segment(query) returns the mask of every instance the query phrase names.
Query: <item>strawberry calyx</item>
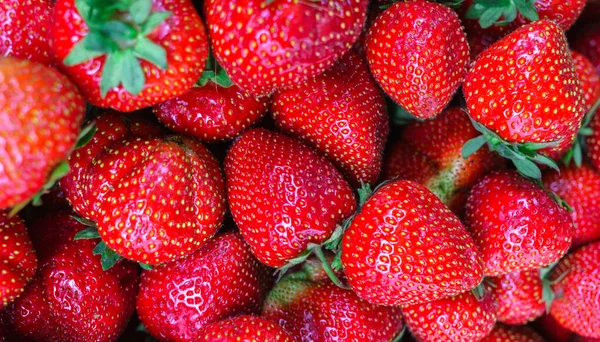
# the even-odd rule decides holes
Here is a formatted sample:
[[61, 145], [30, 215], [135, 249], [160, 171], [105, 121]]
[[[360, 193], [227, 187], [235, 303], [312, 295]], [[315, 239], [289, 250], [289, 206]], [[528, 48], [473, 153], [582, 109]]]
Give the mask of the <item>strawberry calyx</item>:
[[560, 294], [556, 293], [552, 290], [552, 286], [562, 280], [568, 273], [568, 271], [566, 271], [561, 274], [554, 280], [550, 280], [550, 274], [559, 261], [555, 261], [557, 262], [552, 263], [545, 267], [540, 268], [540, 277], [542, 281], [542, 298], [545, 304], [546, 308], [546, 313], [549, 313], [551, 305], [554, 299], [560, 298]]
[[206, 85], [210, 80], [221, 87], [226, 88], [232, 87], [233, 83], [229, 77], [224, 69], [217, 63], [212, 54], [209, 55], [206, 62], [205, 70], [202, 74], [196, 85], [202, 87]]
[[394, 102], [391, 109], [392, 117], [392, 122], [396, 125], [400, 126], [405, 125], [411, 122], [416, 121], [422, 122], [426, 120], [418, 118], [413, 115], [401, 106]]
[[75, 0], [75, 6], [89, 28], [89, 32], [75, 45], [63, 62], [68, 66], [73, 66], [101, 56], [106, 56], [106, 60], [102, 69], [102, 75], [100, 83], [101, 96], [105, 97], [109, 90], [122, 85], [124, 89], [134, 96], [141, 92], [145, 84], [145, 75], [140, 63], [140, 59], [145, 60], [163, 70], [167, 69], [167, 58], [165, 49], [148, 38], [149, 34], [170, 16], [171, 12], [152, 12], [152, 0], [118, 0], [114, 1], [96, 0]]
[[593, 117], [598, 109], [600, 109], [600, 96], [591, 108], [586, 114], [583, 119], [581, 127], [578, 132], [574, 143], [571, 149], [563, 156], [562, 160], [564, 164], [568, 166], [572, 160], [577, 167], [581, 167], [583, 160], [583, 151], [585, 147], [585, 139], [594, 132], [589, 125]]
[[406, 332], [407, 328], [405, 325], [402, 330], [389, 342], [397, 342], [401, 341], [404, 336]]
[[[534, 5], [535, 5], [536, 0], [474, 0], [472, 5], [468, 9], [465, 15], [467, 19], [477, 19], [482, 28], [487, 28], [493, 25], [505, 25], [515, 20], [518, 13], [531, 21], [539, 20], [539, 15]], [[502, 16], [504, 20], [500, 20]]]

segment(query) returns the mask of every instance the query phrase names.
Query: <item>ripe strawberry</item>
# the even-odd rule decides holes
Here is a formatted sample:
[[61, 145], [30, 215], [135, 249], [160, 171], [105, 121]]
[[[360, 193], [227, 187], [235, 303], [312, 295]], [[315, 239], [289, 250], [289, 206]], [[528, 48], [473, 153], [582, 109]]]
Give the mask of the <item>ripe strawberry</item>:
[[64, 173], [67, 164], [61, 164], [68, 156], [75, 144], [85, 109], [84, 102], [75, 85], [66, 77], [54, 69], [26, 60], [21, 60], [11, 57], [0, 57], [0, 131], [0, 139], [3, 152], [0, 157], [0, 209], [15, 206], [21, 207], [35, 196], [36, 192], [50, 188], [46, 183], [52, 183]]
[[190, 0], [90, 1], [58, 0], [54, 9], [51, 42], [53, 52], [61, 67], [80, 88], [88, 102], [100, 107], [111, 108], [124, 112], [129, 112], [165, 101], [188, 91], [201, 75], [208, 53], [208, 43], [204, 26]]
[[37, 259], [30, 240], [22, 220], [18, 216], [9, 217], [7, 212], [0, 211], [0, 252], [0, 256], [3, 261], [0, 265], [0, 310], [13, 301], [22, 293], [28, 281], [34, 276], [37, 266]]
[[597, 110], [593, 115], [590, 122], [589, 127], [592, 133], [584, 139], [587, 147], [587, 151], [591, 164], [598, 170], [600, 170], [600, 110]]
[[139, 293], [137, 299], [137, 309], [140, 319], [151, 334], [162, 340], [177, 341], [188, 341], [199, 336], [201, 329], [210, 323], [239, 314], [257, 313], [271, 283], [269, 270], [255, 259], [241, 236], [237, 233], [226, 233], [211, 240], [203, 247], [187, 257], [142, 273]]
[[561, 325], [549, 314], [545, 314], [536, 320], [537, 321], [532, 322], [532, 326], [548, 341], [557, 342], [570, 342], [573, 334], [572, 332]]
[[521, 27], [502, 39], [480, 54], [467, 75], [463, 88], [470, 116], [474, 121], [475, 127], [485, 135], [472, 141], [463, 151], [466, 156], [487, 142], [491, 149], [512, 160], [520, 172], [531, 178], [541, 178], [541, 173], [534, 162], [556, 167], [555, 163], [545, 156], [561, 151], [572, 144], [584, 114], [583, 94], [563, 31], [555, 23], [545, 20], [541, 20]]
[[293, 86], [321, 73], [328, 68], [349, 49], [358, 37], [366, 17], [368, 0], [359, 0], [345, 1], [337, 0], [308, 3], [300, 1], [265, 0], [206, 0], [204, 5], [213, 51], [218, 62], [226, 70], [232, 81], [244, 90], [256, 96], [269, 94], [279, 88]]
[[412, 181], [402, 180], [385, 184], [367, 200], [346, 231], [343, 238], [341, 260], [349, 283], [354, 291], [361, 297], [372, 303], [382, 305], [406, 305], [419, 304], [446, 297], [450, 297], [472, 289], [483, 279], [481, 259], [471, 237], [457, 218], [441, 203], [437, 197], [423, 186]]
[[574, 51], [571, 51], [571, 55], [573, 59], [575, 67], [575, 70], [580, 80], [584, 95], [584, 100], [586, 111], [590, 110], [600, 96], [600, 73], [596, 73], [593, 64], [584, 55]]
[[555, 298], [551, 304], [550, 313], [561, 325], [578, 334], [587, 337], [600, 338], [600, 321], [597, 316], [600, 311], [600, 279], [598, 270], [600, 266], [600, 241], [585, 246], [569, 254], [558, 263], [550, 275]]
[[32, 61], [47, 65], [52, 63], [50, 52], [49, 39], [47, 30], [52, 9], [53, 3], [51, 0], [30, 0], [26, 1], [12, 0], [8, 0], [0, 3], [0, 23], [2, 23], [2, 29], [0, 32], [0, 56], [12, 56], [22, 59], [28, 59]]
[[512, 171], [492, 172], [480, 180], [473, 188], [467, 201], [465, 223], [481, 252], [485, 266], [484, 270], [485, 276], [495, 276], [544, 266], [556, 261], [564, 255], [570, 246], [573, 232], [573, 224], [567, 211], [554, 201], [540, 186]]
[[543, 338], [532, 329], [526, 326], [511, 326], [498, 323], [494, 328], [489, 335], [483, 338], [480, 342], [546, 342]]
[[392, 5], [376, 19], [368, 34], [366, 52], [372, 73], [385, 92], [411, 114], [420, 118], [431, 118], [440, 113], [448, 104], [463, 80], [467, 70], [469, 58], [469, 50], [465, 34], [457, 15], [450, 9], [445, 6], [425, 1], [412, 1], [408, 2], [399, 2]]
[[541, 316], [545, 311], [545, 303], [543, 297], [543, 285], [540, 270], [536, 269], [529, 269], [529, 270], [513, 272], [489, 279], [489, 283], [488, 288], [493, 292], [498, 304], [498, 321], [508, 324], [518, 325], [525, 324]]
[[600, 74], [600, 24], [594, 21], [593, 23], [587, 26], [580, 34], [576, 36], [572, 43], [572, 46], [574, 50], [579, 52], [588, 58], [595, 67], [598, 74]]
[[268, 320], [257, 316], [242, 315], [213, 323], [207, 326], [201, 331], [199, 336], [193, 340], [200, 342], [230, 342], [247, 341], [284, 342], [294, 342], [295, 340], [290, 336], [288, 332], [284, 330], [274, 322]]
[[573, 236], [572, 247], [577, 247], [600, 239], [600, 212], [597, 210], [600, 205], [600, 174], [589, 165], [583, 164], [580, 168], [573, 165], [568, 167], [561, 167], [561, 172], [559, 173], [549, 170], [543, 174], [543, 182], [546, 187], [554, 192], [569, 204], [574, 209], [570, 214], [574, 223], [574, 232]]
[[334, 162], [344, 173], [354, 186], [359, 186], [361, 182], [372, 184], [377, 180], [381, 167], [384, 148], [388, 133], [388, 118], [384, 98], [370, 74], [366, 64], [358, 54], [351, 52], [323, 74], [317, 76], [296, 87], [276, 92], [274, 96], [271, 111], [274, 122], [280, 129], [303, 140]]
[[310, 243], [319, 244], [328, 239], [338, 224], [355, 212], [356, 204], [351, 188], [331, 163], [302, 143], [292, 138], [262, 129], [253, 129], [245, 133], [234, 142], [226, 157], [225, 166], [229, 204], [234, 220], [257, 258], [262, 262], [273, 267], [280, 267], [304, 253]]

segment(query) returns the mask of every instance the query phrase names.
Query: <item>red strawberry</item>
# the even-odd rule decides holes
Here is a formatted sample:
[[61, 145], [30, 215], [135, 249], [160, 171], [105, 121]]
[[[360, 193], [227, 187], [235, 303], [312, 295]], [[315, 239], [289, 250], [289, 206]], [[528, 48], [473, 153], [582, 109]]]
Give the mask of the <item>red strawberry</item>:
[[531, 269], [525, 271], [515, 272], [502, 275], [498, 277], [489, 278], [490, 285], [487, 287], [493, 292], [498, 304], [498, 321], [508, 324], [521, 325], [533, 320], [542, 315], [545, 311], [545, 303], [543, 297], [543, 284], [539, 269]]
[[244, 90], [256, 96], [269, 94], [279, 88], [293, 86], [321, 73], [328, 68], [350, 48], [358, 37], [366, 17], [368, 0], [342, 0], [309, 2], [280, 0], [207, 0], [204, 6], [214, 54], [234, 83]]
[[5, 307], [22, 293], [28, 281], [34, 276], [37, 266], [37, 259], [30, 240], [22, 220], [16, 216], [11, 218], [6, 211], [0, 211], [0, 256], [3, 261], [0, 265], [0, 310]]
[[554, 192], [569, 204], [574, 210], [570, 212], [574, 225], [574, 230], [572, 246], [577, 247], [593, 241], [600, 240], [600, 212], [598, 209], [600, 205], [600, 174], [586, 163], [579, 167], [574, 166], [566, 167], [561, 167], [561, 172], [559, 173], [549, 170], [544, 173], [543, 182], [546, 187]]
[[491, 292], [487, 291], [480, 299], [471, 292], [466, 292], [453, 297], [439, 299], [425, 303], [406, 306], [401, 309], [407, 326], [414, 336], [420, 341], [478, 341], [489, 334], [496, 322], [496, 304]]
[[52, 0], [30, 0], [26, 1], [14, 0], [7, 0], [0, 3], [0, 23], [2, 23], [2, 29], [0, 32], [0, 56], [13, 56], [22, 59], [28, 59], [32, 61], [47, 65], [51, 64], [50, 50], [48, 32], [47, 32], [53, 4]]
[[513, 326], [501, 324], [497, 324], [489, 335], [479, 341], [482, 342], [546, 342], [543, 338], [532, 329], [526, 326]]
[[572, 43], [573, 49], [579, 52], [588, 58], [595, 67], [598, 74], [600, 74], [600, 24], [592, 20], [593, 23], [589, 25], [578, 35], [576, 37]]
[[598, 170], [600, 170], [600, 110], [597, 110], [593, 115], [590, 122], [589, 127], [592, 133], [584, 139], [587, 147], [587, 152], [590, 159], [590, 163]]
[[413, 115], [420, 118], [431, 118], [438, 114], [447, 106], [466, 74], [469, 60], [469, 50], [465, 34], [457, 15], [450, 9], [441, 5], [424, 1], [412, 1], [408, 2], [399, 2], [392, 5], [376, 19], [368, 34], [366, 50], [371, 70], [375, 78], [390, 97]]
[[14, 206], [28, 201], [41, 190], [48, 188], [46, 184], [49, 178], [51, 183], [64, 174], [66, 164], [60, 164], [66, 160], [75, 144], [85, 109], [84, 102], [75, 85], [66, 77], [54, 69], [26, 60], [20, 60], [10, 57], [0, 57], [0, 122], [0, 163], [0, 209]]
[[475, 122], [475, 127], [485, 135], [471, 143], [463, 152], [467, 155], [488, 141], [490, 148], [511, 159], [520, 172], [531, 178], [541, 178], [541, 173], [533, 161], [556, 167], [554, 162], [543, 156], [556, 154], [572, 144], [584, 114], [583, 94], [563, 31], [554, 23], [545, 19], [522, 27], [502, 39], [480, 54], [467, 75], [463, 88], [470, 116]]
[[377, 180], [381, 167], [384, 147], [388, 133], [388, 118], [384, 98], [370, 74], [367, 65], [357, 54], [350, 52], [330, 69], [323, 74], [316, 77], [297, 87], [279, 91], [274, 95], [271, 113], [276, 125], [284, 131], [302, 139], [333, 161], [345, 174], [354, 186], [358, 186], [362, 183], [373, 183]]
[[201, 75], [208, 53], [208, 44], [204, 25], [190, 0], [88, 1], [58, 0], [54, 8], [51, 43], [55, 57], [61, 63], [61, 67], [79, 86], [88, 102], [100, 107], [109, 107], [124, 112], [129, 112], [165, 101], [188, 91]]
[[200, 342], [230, 342], [247, 341], [284, 342], [294, 342], [295, 340], [284, 330], [274, 322], [268, 320], [257, 316], [242, 315], [213, 323], [207, 326], [201, 331], [199, 336], [193, 340]]
[[184, 94], [172, 99], [154, 106], [153, 111], [160, 121], [173, 131], [195, 137], [206, 142], [219, 141], [234, 138], [261, 118], [268, 109], [269, 98], [256, 98], [247, 94], [236, 86], [224, 87], [210, 81], [203, 86], [194, 87]]
[[572, 332], [561, 325], [549, 314], [545, 314], [532, 323], [532, 325], [547, 341], [558, 342], [567, 342], [571, 340]]
[[567, 211], [558, 204], [539, 186], [533, 182], [522, 177], [514, 171], [492, 172], [483, 178], [473, 187], [467, 202], [465, 223], [481, 252], [485, 266], [484, 273], [488, 276], [495, 276], [544, 266], [556, 261], [564, 255], [570, 246], [573, 232], [573, 224]]
[[330, 162], [299, 141], [280, 134], [261, 129], [255, 129], [247, 132], [236, 140], [226, 156], [225, 167], [229, 204], [234, 220], [257, 258], [268, 266], [279, 267], [304, 253], [310, 243], [319, 244], [328, 239], [339, 224], [354, 212], [356, 205], [352, 189]]
[[555, 297], [551, 305], [550, 313], [560, 324], [576, 333], [587, 337], [600, 338], [600, 322], [598, 315], [600, 311], [600, 270], [600, 241], [585, 246], [569, 254], [558, 263], [550, 275], [550, 279]]
[[370, 197], [353, 219], [343, 237], [341, 261], [344, 266], [344, 271], [353, 290], [361, 297], [372, 303], [382, 305], [408, 305], [425, 303], [441, 298], [453, 296], [472, 289], [482, 280], [482, 268], [481, 259], [471, 238], [462, 224], [450, 210], [441, 203], [437, 197], [423, 186], [411, 181], [402, 180], [389, 183], [383, 186]]
[[584, 95], [584, 100], [586, 111], [590, 110], [600, 96], [600, 73], [595, 73], [594, 65], [583, 55], [575, 51], [571, 51], [571, 55], [573, 59], [575, 67], [575, 70], [580, 80]]
[[199, 336], [201, 329], [208, 324], [234, 315], [248, 313], [257, 313], [266, 294], [271, 281], [268, 269], [254, 258], [248, 246], [238, 233], [226, 233], [211, 240], [203, 247], [187, 257], [142, 273], [139, 293], [137, 299], [137, 309], [139, 317], [148, 331], [161, 340], [178, 341], [188, 341]]

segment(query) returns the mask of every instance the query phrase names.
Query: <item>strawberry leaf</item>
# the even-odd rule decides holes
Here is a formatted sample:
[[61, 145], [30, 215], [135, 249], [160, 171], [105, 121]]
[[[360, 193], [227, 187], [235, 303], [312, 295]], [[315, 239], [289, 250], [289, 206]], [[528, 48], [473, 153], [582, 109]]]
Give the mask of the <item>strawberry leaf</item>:
[[397, 342], [401, 341], [407, 330], [406, 325], [402, 328], [402, 330], [389, 342]]
[[491, 7], [483, 12], [480, 17], [479, 20], [479, 24], [480, 24], [482, 28], [487, 28], [491, 26], [499, 20], [502, 15], [504, 10], [502, 8], [498, 7]]
[[470, 156], [482, 147], [487, 141], [487, 140], [486, 136], [482, 135], [478, 136], [478, 137], [471, 139], [464, 144], [461, 151], [463, 158], [467, 158]]
[[153, 269], [152, 266], [144, 263], [138, 263], [140, 267], [144, 270], [151, 270]]
[[122, 73], [123, 65], [123, 51], [116, 51], [113, 53], [108, 55], [103, 68], [102, 73], [102, 78], [100, 83], [101, 91], [101, 96], [105, 97], [108, 91], [116, 87], [118, 87], [121, 82]]
[[101, 255], [101, 265], [103, 270], [105, 271], [109, 269], [115, 265], [119, 261], [123, 258], [113, 250], [108, 247], [102, 240], [94, 249], [93, 252], [94, 255]]
[[536, 179], [541, 179], [541, 172], [539, 168], [536, 164], [531, 161], [527, 159], [512, 159], [512, 161], [519, 173], [529, 178]]
[[145, 82], [145, 75], [139, 61], [131, 50], [123, 50], [122, 67], [122, 82], [123, 86], [130, 94], [134, 95], [138, 95], [142, 90], [144, 86]]
[[197, 83], [200, 86], [205, 86], [208, 82], [216, 78], [215, 72], [211, 70], [207, 70], [202, 73], [201, 77]]
[[143, 59], [155, 65], [164, 70], [167, 68], [167, 58], [165, 49], [159, 45], [156, 44], [144, 36], [140, 36], [137, 40], [136, 44], [133, 49], [133, 52], [135, 56]]
[[147, 35], [151, 32], [168, 18], [173, 14], [170, 12], [154, 12], [149, 15], [147, 19], [141, 26], [141, 33], [145, 35]]
[[69, 53], [63, 62], [66, 66], [71, 66], [83, 63], [94, 58], [101, 56], [104, 53], [97, 51], [89, 50], [87, 47], [88, 43], [87, 42], [87, 35], [77, 43]]
[[72, 215], [71, 217], [78, 222], [86, 226], [97, 228], [97, 226], [95, 222], [84, 218], [76, 215]]
[[136, 24], [141, 24], [146, 21], [151, 12], [152, 6], [152, 0], [133, 0], [130, 9], [129, 7], [129, 12], [133, 19]]
[[94, 121], [86, 126], [80, 131], [75, 148], [76, 149], [78, 149], [88, 144], [93, 138], [93, 137], [97, 130], [97, 127]]
[[521, 15], [522, 15], [526, 18], [531, 21], [534, 21], [539, 20], [539, 16], [535, 7], [534, 4], [536, 0], [512, 0], [512, 1]]
[[100, 238], [100, 235], [97, 228], [95, 227], [89, 227], [79, 232], [75, 235], [74, 240], [89, 239], [95, 239]]
[[116, 40], [130, 40], [136, 38], [138, 33], [135, 28], [121, 21], [113, 20], [106, 22], [101, 26], [99, 30], [101, 34], [109, 38]]

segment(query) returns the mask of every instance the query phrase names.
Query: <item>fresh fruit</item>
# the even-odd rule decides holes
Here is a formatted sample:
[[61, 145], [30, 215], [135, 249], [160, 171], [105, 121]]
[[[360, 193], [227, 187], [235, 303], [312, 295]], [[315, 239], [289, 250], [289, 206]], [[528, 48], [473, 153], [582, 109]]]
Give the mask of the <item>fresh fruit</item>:
[[573, 224], [566, 209], [562, 207], [538, 185], [531, 181], [522, 177], [516, 171], [505, 171], [501, 172], [493, 172], [480, 180], [473, 188], [467, 201], [465, 223], [480, 251], [484, 262], [484, 272], [486, 276], [498, 276], [509, 273], [537, 268], [555, 262], [565, 254], [571, 243], [573, 232]]
[[401, 306], [424, 303], [443, 298], [453, 296], [473, 289], [483, 278], [481, 258], [472, 239], [456, 216], [440, 202], [437, 197], [423, 186], [411, 181], [401, 180], [385, 184], [371, 196], [362, 207], [360, 212], [354, 217], [343, 238], [341, 259], [348, 282], [357, 295], [373, 304], [384, 305]]
[[600, 170], [600, 110], [597, 110], [593, 115], [590, 122], [589, 127], [591, 130], [592, 134], [591, 134], [585, 138], [585, 141], [590, 162], [597, 170]]
[[268, 320], [258, 316], [241, 315], [239, 316], [216, 322], [206, 326], [194, 340], [200, 342], [236, 342], [240, 341], [291, 342], [295, 341], [289, 334], [274, 322]]
[[129, 112], [165, 101], [187, 92], [200, 77], [208, 54], [208, 43], [204, 25], [190, 0], [148, 0], [128, 1], [58, 0], [54, 8], [51, 41], [53, 53], [60, 66], [80, 88], [87, 101], [99, 107], [116, 109], [122, 112]]
[[588, 58], [595, 67], [598, 74], [600, 74], [600, 24], [595, 21], [591, 21], [593, 22], [584, 29], [586, 30], [582, 32], [572, 41], [572, 46], [575, 51], [579, 52]]
[[467, 40], [458, 16], [450, 9], [442, 5], [424, 1], [395, 2], [376, 19], [369, 32], [367, 39], [366, 52], [369, 64], [374, 77], [388, 95], [411, 114], [419, 118], [432, 118], [441, 112], [447, 105], [465, 77], [469, 60], [469, 50]]
[[600, 73], [596, 73], [594, 66], [585, 56], [575, 51], [571, 51], [571, 55], [573, 59], [575, 67], [575, 70], [581, 83], [584, 95], [585, 112], [589, 111], [595, 103], [600, 97]]
[[600, 240], [600, 212], [597, 207], [600, 203], [600, 173], [587, 164], [582, 164], [580, 168], [573, 165], [566, 167], [561, 167], [560, 174], [550, 169], [544, 173], [543, 182], [545, 186], [566, 201], [573, 210], [570, 214], [574, 224], [574, 229], [572, 247], [578, 247], [587, 243]]
[[188, 341], [196, 338], [207, 324], [240, 314], [258, 313], [271, 282], [269, 270], [255, 259], [246, 243], [238, 233], [226, 233], [211, 240], [200, 249], [183, 259], [147, 270], [142, 273], [139, 293], [137, 299], [137, 309], [139, 317], [148, 331], [154, 336], [162, 340], [175, 341]]
[[501, 322], [508, 324], [517, 325], [525, 324], [539, 317], [544, 313], [546, 308], [543, 296], [543, 284], [539, 268], [530, 270], [520, 271], [510, 273], [488, 279], [488, 288], [493, 292], [498, 304], [497, 319]]
[[321, 1], [317, 3], [297, 1], [273, 0], [206, 0], [204, 6], [214, 55], [234, 83], [244, 90], [256, 96], [270, 94], [279, 88], [294, 86], [312, 77], [322, 73], [351, 48], [360, 33], [366, 17], [368, 0], [357, 0], [345, 1], [337, 0]]
[[546, 342], [543, 338], [532, 329], [526, 326], [511, 326], [498, 323], [494, 328], [490, 334], [479, 341], [482, 342]]
[[382, 163], [383, 151], [388, 135], [388, 118], [384, 98], [370, 74], [368, 67], [359, 55], [350, 52], [330, 69], [319, 75], [296, 87], [278, 91], [274, 94], [271, 112], [274, 121], [278, 128], [303, 140], [334, 162], [356, 188], [362, 183], [373, 184], [378, 178]]
[[551, 305], [550, 313], [560, 324], [579, 335], [595, 338], [600, 338], [600, 321], [597, 316], [600, 311], [600, 279], [598, 270], [600, 266], [600, 241], [585, 246], [569, 254], [558, 263], [553, 269], [549, 279], [552, 283], [552, 289], [554, 293], [554, 299]]
[[0, 211], [0, 256], [3, 261], [0, 265], [0, 310], [15, 300], [23, 291], [29, 280], [34, 276], [37, 266], [37, 259], [30, 240], [23, 222], [18, 216], [9, 217], [7, 211]]
[[75, 145], [85, 109], [84, 102], [76, 87], [68, 78], [52, 68], [26, 60], [21, 60], [11, 57], [0, 57], [0, 122], [0, 140], [2, 147], [0, 158], [0, 209], [15, 206], [21, 206], [29, 201], [39, 192], [49, 187], [46, 183], [51, 183], [64, 174], [66, 167], [65, 161]]
[[554, 23], [544, 19], [521, 27], [502, 39], [480, 54], [467, 75], [463, 87], [469, 113], [476, 127], [483, 135], [469, 142], [463, 151], [464, 156], [469, 155], [487, 142], [488, 146], [513, 162], [519, 171], [526, 176], [539, 179], [542, 174], [534, 162], [556, 167], [556, 165], [548, 156], [554, 157], [563, 150], [572, 145], [585, 113], [583, 93], [563, 31]]
[[356, 204], [352, 190], [341, 174], [330, 162], [296, 139], [263, 129], [253, 129], [245, 133], [233, 143], [226, 157], [225, 166], [228, 200], [234, 220], [256, 257], [265, 264], [274, 267], [281, 267], [291, 260], [302, 255], [310, 244], [320, 244], [330, 237], [338, 224], [340, 224], [354, 212]]

